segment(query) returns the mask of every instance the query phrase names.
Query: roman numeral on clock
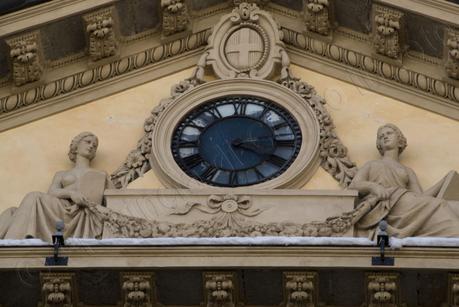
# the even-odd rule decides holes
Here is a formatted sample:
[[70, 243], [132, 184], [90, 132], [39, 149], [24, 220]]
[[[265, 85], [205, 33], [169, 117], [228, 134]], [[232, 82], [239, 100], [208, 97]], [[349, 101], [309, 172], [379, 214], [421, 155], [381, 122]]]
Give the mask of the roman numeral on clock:
[[276, 141], [276, 146], [283, 147], [294, 147], [295, 145], [295, 140], [291, 139], [293, 140], [276, 140], [275, 143]]
[[229, 184], [232, 185], [238, 185], [238, 176], [236, 171], [230, 171], [229, 178]]
[[274, 165], [275, 165], [280, 168], [287, 162], [287, 160], [283, 158], [276, 155], [271, 155], [266, 161]]
[[274, 131], [275, 130], [280, 129], [280, 128], [288, 126], [288, 123], [287, 122], [284, 122], [277, 124], [272, 127]]
[[245, 115], [247, 104], [245, 103], [233, 103], [233, 104], [235, 111], [235, 115]]
[[197, 141], [188, 141], [180, 140], [179, 145], [180, 148], [191, 148], [198, 147], [198, 145]]
[[212, 180], [212, 179], [216, 173], [217, 173], [218, 169], [212, 166], [209, 166], [199, 177], [206, 180]]
[[183, 162], [190, 168], [192, 168], [196, 166], [202, 162], [204, 161], [202, 157], [198, 154], [193, 154], [195, 155], [191, 155], [184, 158], [182, 158]]

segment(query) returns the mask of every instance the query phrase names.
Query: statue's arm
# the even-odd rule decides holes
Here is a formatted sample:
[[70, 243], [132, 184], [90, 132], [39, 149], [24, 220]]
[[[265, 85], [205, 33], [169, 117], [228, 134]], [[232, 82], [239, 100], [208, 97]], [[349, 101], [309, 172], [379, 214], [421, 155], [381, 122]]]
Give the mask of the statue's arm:
[[422, 194], [423, 192], [422, 188], [418, 180], [417, 176], [413, 170], [408, 168], [409, 183], [408, 184], [408, 190], [419, 194]]
[[361, 168], [357, 172], [349, 186], [350, 189], [354, 189], [358, 191], [360, 195], [364, 196], [370, 194], [375, 195], [379, 199], [387, 199], [390, 195], [383, 186], [377, 183], [369, 181], [369, 176], [371, 168], [370, 163], [367, 163]]
[[47, 193], [58, 198], [65, 199], [70, 199], [71, 197], [71, 191], [63, 188], [61, 182], [62, 182], [63, 172], [57, 172], [54, 177], [50, 187]]

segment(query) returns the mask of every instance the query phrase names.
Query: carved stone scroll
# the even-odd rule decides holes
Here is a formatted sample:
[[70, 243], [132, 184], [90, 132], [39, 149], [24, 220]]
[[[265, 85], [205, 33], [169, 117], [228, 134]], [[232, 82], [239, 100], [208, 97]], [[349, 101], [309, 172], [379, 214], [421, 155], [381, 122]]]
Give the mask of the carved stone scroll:
[[42, 287], [41, 292], [41, 302], [40, 306], [47, 307], [52, 307], [56, 306], [65, 307], [72, 307], [77, 305], [76, 299], [75, 286], [75, 273], [41, 273], [41, 283]]
[[445, 45], [446, 57], [445, 69], [447, 74], [450, 78], [457, 79], [459, 80], [459, 30], [447, 29], [445, 36], [445, 41], [446, 47]]
[[145, 273], [129, 272], [127, 273], [122, 273], [121, 277], [123, 296], [122, 294], [123, 302], [123, 307], [149, 307], [156, 306], [155, 294], [155, 290], [154, 273]]
[[187, 6], [184, 0], [161, 0], [162, 16], [163, 19], [162, 24], [162, 31], [163, 35], [168, 36], [180, 32], [185, 31], [189, 26], [190, 21], [190, 17], [188, 11]]
[[284, 272], [284, 302], [283, 306], [288, 307], [313, 307], [318, 306], [318, 273], [314, 272]]
[[386, 7], [376, 5], [374, 6], [373, 29], [373, 34], [374, 46], [376, 53], [395, 59], [400, 59], [403, 50], [402, 19], [404, 15], [402, 12]]
[[114, 29], [115, 23], [112, 15], [113, 9], [109, 7], [83, 16], [86, 23], [86, 31], [89, 37], [89, 47], [88, 49], [90, 57], [93, 61], [97, 61], [101, 59], [113, 56], [117, 53], [119, 43], [118, 42]]
[[17, 86], [21, 86], [25, 84], [40, 80], [43, 72], [42, 60], [41, 59], [40, 45], [39, 32], [33, 32], [15, 37], [6, 41], [11, 48], [10, 53], [13, 71], [12, 72], [14, 84]]
[[236, 306], [238, 297], [237, 295], [236, 278], [236, 272], [203, 272], [204, 287], [204, 291], [205, 297], [204, 303], [206, 307], [232, 307]]
[[399, 298], [400, 287], [399, 274], [390, 272], [373, 272], [366, 274], [367, 293], [366, 298], [366, 306], [371, 307], [377, 307], [381, 306], [390, 307], [396, 307], [400, 306], [400, 296]]
[[321, 35], [328, 36], [331, 30], [330, 13], [330, 0], [307, 0], [304, 9], [305, 23], [307, 31], [315, 32]]

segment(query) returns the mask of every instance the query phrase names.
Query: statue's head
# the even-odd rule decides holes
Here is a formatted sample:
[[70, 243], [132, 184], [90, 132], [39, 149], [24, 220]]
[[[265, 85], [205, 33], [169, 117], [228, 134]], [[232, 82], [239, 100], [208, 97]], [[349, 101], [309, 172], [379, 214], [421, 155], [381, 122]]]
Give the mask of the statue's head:
[[98, 145], [98, 138], [93, 133], [89, 132], [82, 132], [73, 138], [71, 142], [68, 155], [70, 160], [75, 163], [77, 155], [80, 155], [90, 160], [92, 160], [95, 156]]
[[[407, 145], [407, 140], [401, 131], [396, 125], [388, 123], [378, 128], [377, 135], [376, 145], [378, 150], [381, 155], [383, 155], [387, 146], [397, 146], [399, 154], [403, 152]], [[396, 144], [392, 145], [389, 143], [393, 142]], [[385, 145], [384, 142], [389, 142]]]

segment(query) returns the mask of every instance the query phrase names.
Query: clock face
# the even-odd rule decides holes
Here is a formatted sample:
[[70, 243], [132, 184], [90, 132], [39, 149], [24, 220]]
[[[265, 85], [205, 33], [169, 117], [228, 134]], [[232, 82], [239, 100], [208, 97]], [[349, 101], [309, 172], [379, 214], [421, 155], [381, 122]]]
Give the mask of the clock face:
[[172, 152], [175, 160], [182, 170], [190, 176], [200, 181], [211, 185], [225, 187], [234, 187], [252, 185], [269, 180], [282, 174], [291, 164], [295, 159], [300, 149], [302, 141], [301, 131], [295, 119], [285, 109], [266, 99], [252, 96], [227, 96], [210, 101], [193, 110], [181, 120], [174, 132], [172, 143]]

